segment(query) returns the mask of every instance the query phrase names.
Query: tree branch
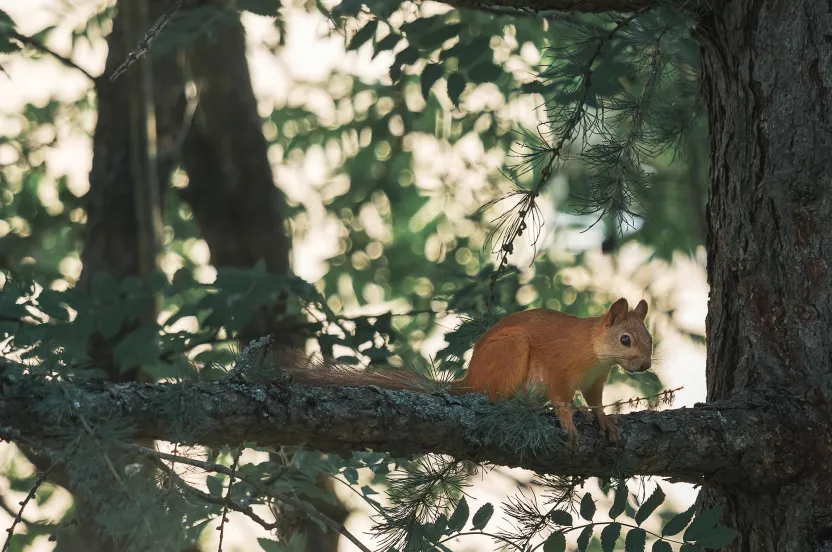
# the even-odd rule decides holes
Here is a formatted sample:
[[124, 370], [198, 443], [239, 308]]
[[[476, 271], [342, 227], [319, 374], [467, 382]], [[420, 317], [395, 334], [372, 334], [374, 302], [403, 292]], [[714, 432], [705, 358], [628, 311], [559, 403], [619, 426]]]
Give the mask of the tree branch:
[[[558, 11], [574, 11], [586, 13], [615, 12], [632, 12], [657, 7], [663, 0], [492, 0], [488, 1], [476, 0], [441, 0], [457, 8], [483, 9], [498, 8], [511, 8], [521, 10], [531, 10], [535, 12]], [[705, 3], [701, 0], [677, 0], [677, 4], [682, 5], [688, 9], [693, 9]]]
[[[613, 477], [636, 474], [662, 476], [681, 481], [734, 485], [753, 480], [757, 485], [781, 476], [774, 453], [782, 433], [771, 408], [753, 405], [712, 404], [660, 412], [639, 412], [618, 417], [623, 444], [617, 448], [598, 437], [598, 428], [590, 417], [579, 411], [574, 418], [582, 439], [580, 448], [568, 448], [554, 413], [538, 413], [536, 428], [548, 450], [537, 454], [500, 445], [519, 431], [506, 405], [490, 403], [481, 395], [453, 396], [381, 389], [250, 383], [229, 381], [180, 385], [123, 383], [86, 385], [73, 390], [74, 406], [92, 426], [118, 419], [135, 427], [134, 439], [183, 440], [173, 432], [178, 420], [166, 419], [164, 404], [188, 404], [188, 419], [200, 421], [201, 433], [185, 441], [209, 446], [232, 445], [255, 442], [261, 446], [301, 445], [327, 452], [346, 454], [354, 450], [388, 451], [393, 457], [429, 453], [447, 454], [461, 460], [525, 468], [543, 474]], [[64, 384], [0, 377], [0, 414], [6, 434], [47, 444], [61, 414], [38, 406], [44, 398], [54, 401], [54, 386]]]

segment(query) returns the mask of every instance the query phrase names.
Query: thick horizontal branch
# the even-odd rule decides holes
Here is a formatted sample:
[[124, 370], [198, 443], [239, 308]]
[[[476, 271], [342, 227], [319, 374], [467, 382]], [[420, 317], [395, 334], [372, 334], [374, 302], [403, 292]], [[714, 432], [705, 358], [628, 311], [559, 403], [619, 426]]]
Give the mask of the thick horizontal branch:
[[[77, 412], [93, 427], [119, 420], [135, 428], [135, 439], [156, 439], [214, 446], [256, 443], [261, 446], [304, 445], [317, 450], [340, 453], [370, 449], [400, 457], [424, 452], [446, 454], [462, 460], [525, 468], [543, 474], [613, 477], [629, 474], [654, 475], [695, 482], [705, 478], [714, 483], [734, 484], [751, 480], [764, 481], [772, 479], [772, 441], [777, 432], [765, 408], [709, 405], [658, 412], [640, 412], [619, 416], [622, 444], [614, 447], [599, 438], [594, 420], [580, 412], [574, 418], [582, 439], [580, 447], [569, 448], [554, 413], [537, 413], [535, 433], [548, 445], [544, 451], [519, 450], [505, 444], [506, 439], [518, 436], [516, 406], [511, 411], [503, 404], [493, 404], [480, 395], [456, 396], [369, 388], [319, 387], [237, 382], [182, 384], [97, 384], [74, 389], [69, 393], [55, 393], [57, 384], [2, 378], [0, 382], [0, 424], [27, 440], [47, 443], [57, 424], [69, 423]], [[52, 407], [57, 397], [72, 397], [72, 405], [65, 408]]]
[[[634, 12], [657, 7], [667, 0], [486, 0], [439, 0], [458, 8], [482, 9], [489, 10], [503, 8], [530, 11], [535, 13], [556, 11], [561, 12], [571, 12], [595, 13], [608, 12]], [[675, 0], [675, 4], [684, 9], [691, 11], [698, 11], [707, 7], [707, 1], [699, 0]]]
[[490, 0], [486, 1], [478, 0], [441, 0], [458, 8], [480, 9], [485, 8], [510, 8], [526, 10], [531, 10], [535, 12], [546, 11], [575, 11], [587, 13], [612, 12], [631, 12], [653, 7], [659, 5], [659, 0]]

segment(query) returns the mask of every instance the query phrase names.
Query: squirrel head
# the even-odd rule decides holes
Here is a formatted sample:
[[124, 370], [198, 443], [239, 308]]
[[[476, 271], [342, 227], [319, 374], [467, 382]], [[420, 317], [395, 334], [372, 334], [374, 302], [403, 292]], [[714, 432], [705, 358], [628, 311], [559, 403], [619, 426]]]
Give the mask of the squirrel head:
[[651, 367], [653, 349], [652, 338], [644, 323], [648, 309], [647, 302], [642, 299], [634, 309], [630, 311], [627, 300], [621, 297], [611, 306], [609, 310], [601, 319], [599, 336], [595, 343], [596, 353], [600, 359], [612, 361], [628, 372], [642, 372], [647, 370]]

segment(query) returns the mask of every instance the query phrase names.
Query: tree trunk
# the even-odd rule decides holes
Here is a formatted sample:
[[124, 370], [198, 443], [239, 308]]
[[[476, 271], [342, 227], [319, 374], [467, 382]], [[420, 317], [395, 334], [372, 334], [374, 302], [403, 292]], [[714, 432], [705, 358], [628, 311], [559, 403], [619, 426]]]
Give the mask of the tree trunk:
[[[246, 55], [246, 44], [242, 24], [236, 19], [215, 38], [200, 40], [188, 56], [193, 76], [200, 89], [199, 101], [192, 124], [182, 145], [181, 158], [190, 183], [181, 193], [194, 211], [195, 218], [210, 251], [212, 264], [216, 267], [250, 268], [262, 259], [268, 272], [280, 275], [290, 275], [290, 238], [285, 223], [286, 198], [276, 186], [268, 155], [268, 143], [262, 132], [262, 120], [258, 112]], [[242, 347], [253, 339], [270, 334], [277, 345], [303, 346], [303, 337], [297, 330], [289, 331], [283, 328], [297, 326], [286, 318], [286, 302], [280, 301], [253, 313], [251, 322], [237, 335]], [[307, 534], [307, 545], [310, 550], [337, 550], [340, 535], [331, 531], [324, 532], [305, 515], [280, 505], [278, 516], [281, 522], [279, 532], [283, 539], [300, 530]], [[331, 504], [318, 497], [308, 497], [307, 502], [341, 524], [349, 512], [338, 500]], [[319, 486], [325, 491], [334, 494], [334, 485], [330, 478], [321, 476]], [[272, 461], [281, 462], [281, 456], [271, 454]]]
[[832, 551], [832, 326], [832, 278], [825, 249], [832, 240], [832, 96], [832, 4], [815, 0], [739, 0], [714, 4], [716, 10], [700, 19], [697, 34], [702, 47], [701, 74], [710, 127], [711, 173], [708, 210], [708, 279], [711, 287], [707, 327], [708, 342], [707, 375], [708, 400], [749, 401], [767, 405], [778, 421], [778, 458], [764, 457], [765, 483], [737, 479], [736, 484], [706, 484], [702, 499], [705, 503], [725, 505], [725, 522], [742, 533], [730, 550], [757, 551]]
[[[262, 259], [269, 273], [285, 275], [290, 273], [290, 240], [285, 223], [286, 202], [282, 192], [276, 187], [268, 155], [268, 144], [262, 132], [263, 122], [257, 110], [257, 101], [252, 88], [246, 53], [245, 37], [241, 22], [235, 20], [224, 27], [219, 37], [200, 40], [189, 56], [193, 77], [200, 87], [199, 103], [181, 152], [182, 163], [189, 177], [189, 186], [181, 192], [193, 209], [196, 220], [210, 249], [212, 264], [217, 267], [251, 268]], [[277, 318], [285, 314], [285, 303], [253, 312], [252, 322], [238, 336], [243, 345], [254, 339], [273, 333], [276, 343], [297, 346], [301, 345], [296, 332], [283, 332]]]

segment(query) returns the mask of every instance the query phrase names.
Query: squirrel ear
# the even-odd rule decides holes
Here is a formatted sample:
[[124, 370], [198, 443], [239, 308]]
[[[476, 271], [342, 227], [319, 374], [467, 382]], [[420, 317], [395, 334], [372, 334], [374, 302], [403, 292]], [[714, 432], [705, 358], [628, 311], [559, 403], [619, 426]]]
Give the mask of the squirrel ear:
[[648, 311], [648, 304], [643, 298], [638, 304], [633, 311], [633, 315], [634, 314], [643, 320], [645, 319]]
[[610, 327], [615, 324], [616, 321], [626, 316], [629, 307], [626, 298], [623, 297], [614, 302], [610, 308], [607, 316], [608, 320], [606, 325]]

